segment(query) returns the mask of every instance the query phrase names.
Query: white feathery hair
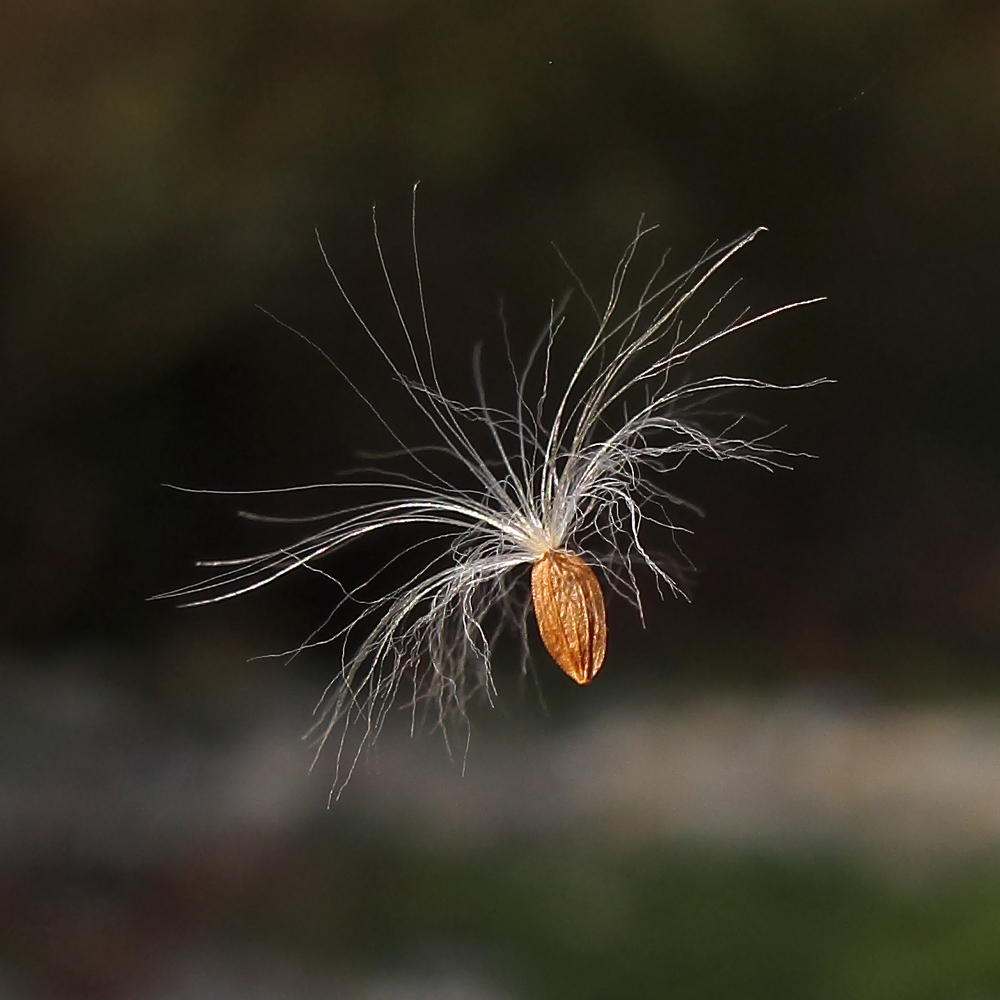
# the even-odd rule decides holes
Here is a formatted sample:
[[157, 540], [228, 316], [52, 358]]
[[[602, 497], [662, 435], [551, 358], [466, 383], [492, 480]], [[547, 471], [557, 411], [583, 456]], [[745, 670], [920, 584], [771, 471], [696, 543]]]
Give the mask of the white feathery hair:
[[[586, 295], [597, 324], [561, 391], [554, 384], [551, 356], [565, 321], [565, 302], [551, 307], [549, 320], [519, 370], [511, 361], [515, 404], [509, 412], [487, 403], [478, 346], [474, 354], [475, 403], [460, 402], [443, 391], [427, 318], [417, 249], [415, 207], [412, 222], [413, 264], [419, 298], [419, 331], [415, 333], [402, 308], [388, 268], [373, 211], [375, 248], [406, 347], [406, 361], [395, 360], [353, 303], [320, 243], [320, 251], [342, 297], [399, 385], [432, 428], [435, 442], [419, 449], [408, 445], [340, 367], [321, 350], [395, 441], [411, 470], [361, 482], [356, 480], [256, 492], [275, 493], [343, 486], [381, 487], [385, 497], [323, 516], [332, 523], [294, 543], [256, 556], [198, 563], [215, 571], [206, 579], [158, 596], [196, 605], [221, 601], [255, 590], [301, 567], [331, 575], [316, 565], [327, 555], [390, 528], [423, 526], [428, 533], [403, 554], [436, 542], [437, 549], [404, 583], [380, 588], [385, 565], [361, 585], [345, 591], [336, 608], [349, 605], [345, 621], [324, 634], [335, 613], [289, 654], [333, 644], [342, 662], [316, 709], [316, 755], [331, 740], [339, 746], [332, 795], [343, 790], [364, 748], [373, 744], [394, 705], [410, 709], [411, 731], [428, 708], [448, 740], [448, 723], [458, 718], [468, 735], [466, 705], [480, 691], [492, 704], [495, 690], [491, 651], [499, 632], [510, 627], [522, 637], [522, 669], [527, 669], [529, 607], [523, 570], [552, 551], [571, 551], [598, 567], [611, 587], [643, 612], [637, 569], [649, 570], [661, 593], [684, 594], [676, 575], [646, 547], [643, 528], [648, 520], [671, 532], [685, 530], [670, 520], [668, 506], [687, 503], [663, 488], [662, 479], [692, 454], [715, 460], [737, 459], [772, 470], [796, 455], [772, 445], [770, 435], [742, 437], [738, 417], [718, 432], [707, 430], [692, 408], [700, 401], [732, 389], [791, 389], [818, 385], [826, 378], [784, 387], [750, 377], [715, 376], [682, 381], [677, 372], [690, 358], [721, 339], [778, 314], [822, 299], [796, 301], [754, 314], [743, 313], [712, 332], [708, 323], [736, 284], [731, 285], [689, 326], [682, 314], [710, 278], [764, 230], [757, 229], [726, 245], [711, 248], [681, 276], [663, 281], [664, 256], [631, 304], [623, 303], [623, 289], [640, 241], [655, 228], [639, 225], [615, 269], [603, 310]], [[458, 467], [465, 484], [431, 466], [429, 451], [444, 452]], [[257, 520], [283, 520], [244, 513]]]

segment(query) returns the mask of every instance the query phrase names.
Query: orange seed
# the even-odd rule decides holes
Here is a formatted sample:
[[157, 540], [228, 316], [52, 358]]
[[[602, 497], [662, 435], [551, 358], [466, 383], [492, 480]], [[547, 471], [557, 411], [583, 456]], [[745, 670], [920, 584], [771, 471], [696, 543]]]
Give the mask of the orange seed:
[[601, 668], [606, 652], [607, 638], [605, 605], [601, 586], [594, 572], [578, 555], [562, 550], [551, 550], [533, 564], [531, 576], [532, 600], [540, 636], [547, 650], [557, 664], [568, 676], [581, 685], [589, 683]]

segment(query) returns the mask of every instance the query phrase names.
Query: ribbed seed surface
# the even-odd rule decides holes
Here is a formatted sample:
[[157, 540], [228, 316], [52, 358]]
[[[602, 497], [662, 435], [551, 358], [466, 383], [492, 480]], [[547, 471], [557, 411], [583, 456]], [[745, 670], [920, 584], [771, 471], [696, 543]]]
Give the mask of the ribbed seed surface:
[[607, 640], [605, 604], [600, 584], [592, 569], [576, 554], [554, 549], [533, 564], [531, 578], [532, 600], [541, 639], [552, 658], [565, 673], [580, 685], [589, 683], [600, 669], [605, 656]]

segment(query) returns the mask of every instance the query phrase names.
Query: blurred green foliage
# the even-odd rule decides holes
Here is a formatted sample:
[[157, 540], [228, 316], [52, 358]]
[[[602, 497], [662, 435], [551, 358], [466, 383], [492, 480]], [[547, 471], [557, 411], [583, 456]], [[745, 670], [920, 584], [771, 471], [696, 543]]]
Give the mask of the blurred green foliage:
[[333, 844], [325, 833], [311, 845], [305, 843], [276, 878], [286, 895], [251, 894], [227, 926], [228, 935], [291, 951], [308, 960], [363, 969], [400, 967], [414, 972], [433, 962], [455, 957], [526, 1000], [633, 1000], [797, 997], [818, 1000], [930, 1000], [993, 995], [1000, 987], [1000, 879], [993, 867], [908, 876], [905, 858], [894, 872], [842, 858], [739, 856], [703, 850], [609, 852], [580, 841], [504, 843], [473, 851], [440, 851], [346, 840]]

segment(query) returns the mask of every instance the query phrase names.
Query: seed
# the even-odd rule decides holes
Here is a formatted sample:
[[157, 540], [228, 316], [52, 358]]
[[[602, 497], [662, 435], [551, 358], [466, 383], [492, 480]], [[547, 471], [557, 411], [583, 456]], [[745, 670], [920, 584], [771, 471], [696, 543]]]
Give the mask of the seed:
[[606, 652], [607, 638], [605, 605], [601, 586], [594, 572], [579, 556], [567, 551], [551, 550], [533, 564], [531, 579], [532, 600], [540, 636], [547, 650], [555, 662], [568, 676], [581, 685], [589, 683], [601, 668]]

